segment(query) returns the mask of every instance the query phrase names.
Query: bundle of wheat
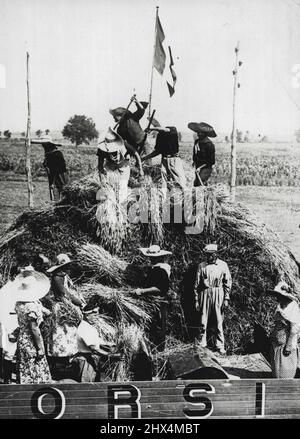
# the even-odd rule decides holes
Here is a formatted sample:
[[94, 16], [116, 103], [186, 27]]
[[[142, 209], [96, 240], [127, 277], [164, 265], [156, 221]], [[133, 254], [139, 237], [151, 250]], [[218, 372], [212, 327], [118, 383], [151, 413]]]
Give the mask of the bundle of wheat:
[[100, 308], [103, 313], [112, 317], [117, 322], [137, 323], [142, 327], [146, 327], [150, 321], [152, 313], [158, 308], [159, 299], [152, 299], [151, 301], [147, 301], [142, 298], [137, 299], [137, 298], [131, 295], [131, 290], [127, 288], [120, 289], [111, 288], [101, 284], [83, 284], [81, 287], [81, 292], [87, 301], [97, 299], [97, 302]]
[[76, 258], [79, 263], [84, 276], [89, 279], [89, 281], [105, 283], [107, 285], [119, 287], [125, 284], [138, 285], [141, 275], [141, 273], [138, 266], [128, 263], [116, 256], [112, 255], [102, 247], [96, 244], [88, 243], [77, 247], [76, 254]]
[[114, 364], [112, 368], [109, 373], [113, 381], [127, 381], [132, 379], [132, 363], [134, 356], [139, 354], [143, 352], [149, 355], [148, 345], [149, 343], [146, 337], [144, 332], [141, 328], [136, 325], [130, 324], [122, 324], [118, 326], [118, 330], [116, 336], [117, 343], [116, 346], [116, 351], [122, 355], [121, 360]]

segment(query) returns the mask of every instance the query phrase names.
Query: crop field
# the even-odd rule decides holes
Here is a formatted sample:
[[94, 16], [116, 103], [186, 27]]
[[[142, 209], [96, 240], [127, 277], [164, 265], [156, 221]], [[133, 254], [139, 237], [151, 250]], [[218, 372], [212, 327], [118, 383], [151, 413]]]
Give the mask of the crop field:
[[[292, 145], [288, 143], [245, 143], [237, 145], [237, 185], [246, 186], [300, 186], [300, 144]], [[96, 143], [89, 146], [82, 146], [77, 149], [71, 144], [62, 148], [71, 176], [78, 177], [91, 172], [97, 166]], [[24, 141], [9, 141], [11, 142], [0, 141], [0, 173], [10, 179], [12, 175], [20, 176], [25, 174]], [[230, 145], [225, 143], [216, 143], [216, 163], [215, 170], [211, 178], [211, 183], [228, 183], [230, 174]], [[32, 167], [34, 177], [46, 176], [43, 166], [43, 151], [41, 146], [32, 144]], [[182, 142], [180, 151], [183, 159], [190, 162], [192, 153], [192, 142]]]
[[[269, 144], [257, 144], [249, 143], [237, 145], [238, 164], [237, 171], [237, 201], [241, 201], [247, 205], [268, 224], [273, 227], [290, 247], [296, 256], [300, 260], [300, 158], [300, 145], [293, 145], [287, 143]], [[4, 230], [11, 221], [27, 207], [27, 193], [25, 179], [24, 142], [16, 141], [4, 142], [3, 140], [0, 144], [0, 197], [1, 201], [0, 232]], [[97, 167], [96, 144], [89, 146], [83, 146], [76, 149], [72, 145], [62, 147], [72, 179], [80, 177], [93, 171]], [[35, 196], [35, 207], [44, 207], [49, 205], [48, 187], [43, 166], [43, 149], [37, 145], [32, 145], [32, 159], [34, 174]], [[228, 183], [230, 174], [230, 145], [223, 143], [216, 143], [216, 166], [211, 179], [211, 183]], [[187, 142], [181, 142], [181, 156], [186, 162], [191, 162], [192, 145]]]

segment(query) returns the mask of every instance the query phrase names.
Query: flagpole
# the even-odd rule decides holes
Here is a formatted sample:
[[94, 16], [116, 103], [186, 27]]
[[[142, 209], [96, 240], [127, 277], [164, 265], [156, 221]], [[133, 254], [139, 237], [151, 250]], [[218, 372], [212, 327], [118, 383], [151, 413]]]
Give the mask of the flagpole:
[[232, 126], [231, 141], [231, 166], [230, 189], [230, 201], [235, 203], [236, 189], [236, 131], [235, 127], [236, 107], [236, 95], [237, 89], [240, 85], [238, 82], [238, 70], [241, 64], [242, 64], [239, 60], [239, 43], [238, 41], [235, 50], [235, 67], [233, 73], [234, 77], [233, 94], [233, 114], [232, 112], [233, 118]]
[[157, 6], [156, 5], [156, 10], [155, 27], [154, 38], [153, 55], [152, 59], [151, 78], [150, 86], [149, 101], [149, 105], [148, 109], [149, 113], [149, 117], [151, 117], [151, 107], [152, 95], [153, 79], [154, 63], [154, 59], [156, 46], [157, 28], [158, 11], [159, 7]]
[[28, 199], [28, 204], [31, 209], [34, 205], [33, 186], [32, 180], [31, 161], [31, 112], [30, 91], [30, 87], [29, 64], [29, 54], [27, 51], [26, 56], [26, 73], [27, 95], [27, 128], [25, 145], [26, 155], [26, 171], [27, 177]]

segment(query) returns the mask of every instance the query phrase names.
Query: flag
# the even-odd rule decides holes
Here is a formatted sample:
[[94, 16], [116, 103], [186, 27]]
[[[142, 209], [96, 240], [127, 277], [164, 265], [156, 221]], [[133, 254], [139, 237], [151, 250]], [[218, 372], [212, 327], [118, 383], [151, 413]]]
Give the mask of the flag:
[[170, 96], [171, 98], [175, 92], [175, 86], [177, 79], [176, 73], [175, 72], [173, 68], [174, 64], [174, 63], [170, 46], [168, 46], [169, 52], [170, 62], [169, 66], [171, 77], [172, 77], [173, 85], [170, 84], [171, 80], [170, 83], [167, 79], [167, 84]]
[[156, 38], [155, 45], [154, 58], [154, 62], [153, 64], [157, 71], [162, 75], [164, 71], [165, 68], [166, 56], [163, 46], [163, 42], [165, 38], [165, 37], [158, 15], [156, 18]]

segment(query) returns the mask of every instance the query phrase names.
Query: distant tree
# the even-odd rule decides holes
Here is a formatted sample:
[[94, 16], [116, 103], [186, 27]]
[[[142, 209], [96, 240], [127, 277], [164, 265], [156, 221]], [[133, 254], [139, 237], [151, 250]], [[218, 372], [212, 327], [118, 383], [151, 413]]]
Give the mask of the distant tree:
[[22, 133], [21, 131], [21, 136], [24, 137], [25, 137], [26, 133], [23, 131]]
[[178, 135], [178, 140], [181, 141], [182, 141], [182, 134], [179, 130]]
[[50, 132], [50, 130], [48, 129], [47, 130], [46, 128], [45, 133], [47, 136]]
[[300, 143], [300, 129], [295, 131], [296, 141], [298, 143]]
[[243, 141], [243, 137], [242, 139], [243, 134], [242, 131], [241, 131], [237, 129], [236, 132], [236, 139], [237, 143], [242, 143]]
[[64, 127], [62, 133], [63, 137], [69, 139], [73, 144], [74, 142], [77, 148], [81, 143], [89, 144], [92, 139], [98, 138], [98, 132], [96, 129], [95, 124], [92, 119], [93, 118], [88, 118], [84, 115], [75, 115], [69, 119], [67, 123]]
[[246, 131], [244, 138], [244, 142], [248, 143], [250, 140], [250, 138], [249, 131]]
[[0, 131], [0, 138], [2, 135], [2, 131]]
[[41, 137], [42, 133], [42, 129], [41, 131], [40, 129], [35, 132], [37, 133], [35, 133], [38, 138]]
[[11, 132], [9, 130], [5, 130], [3, 134], [6, 139], [10, 139], [11, 137]]
[[261, 140], [262, 143], [267, 143], [268, 141], [268, 137], [265, 135], [264, 135]]
[[225, 142], [228, 143], [229, 143], [229, 136], [226, 135], [225, 138]]

